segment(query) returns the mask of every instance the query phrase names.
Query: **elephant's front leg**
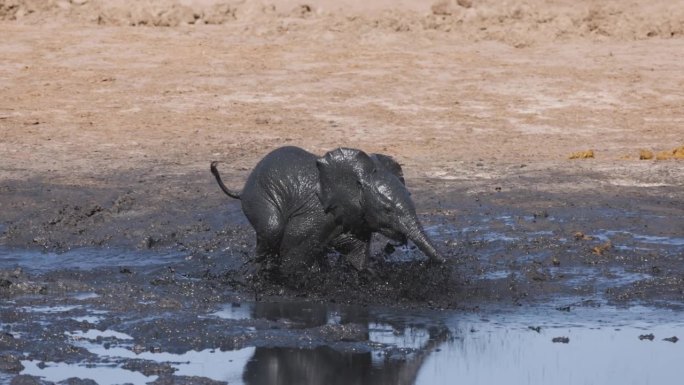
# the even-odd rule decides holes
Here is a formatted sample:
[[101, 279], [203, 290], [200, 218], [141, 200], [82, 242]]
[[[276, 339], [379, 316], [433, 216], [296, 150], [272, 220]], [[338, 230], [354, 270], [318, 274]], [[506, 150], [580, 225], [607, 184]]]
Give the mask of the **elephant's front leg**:
[[370, 237], [367, 239], [363, 239], [352, 234], [348, 233], [343, 233], [336, 237], [332, 242], [331, 246], [336, 250], [345, 256], [345, 257], [356, 269], [360, 271], [367, 268], [370, 255]]
[[324, 256], [326, 250], [331, 240], [339, 234], [339, 229], [324, 216], [310, 215], [303, 214], [291, 217], [286, 226], [280, 247], [280, 273], [286, 276], [292, 275], [309, 268], [312, 262], [318, 260]]

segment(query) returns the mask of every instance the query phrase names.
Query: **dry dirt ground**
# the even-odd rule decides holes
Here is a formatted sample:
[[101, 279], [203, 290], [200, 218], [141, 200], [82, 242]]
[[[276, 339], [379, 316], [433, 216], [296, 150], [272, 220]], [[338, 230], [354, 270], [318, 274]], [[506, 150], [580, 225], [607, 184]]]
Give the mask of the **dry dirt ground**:
[[[140, 169], [154, 175], [205, 174], [209, 160], [221, 160], [240, 177], [267, 151], [289, 143], [320, 153], [341, 145], [391, 154], [402, 161], [410, 179], [427, 178], [479, 184], [544, 171], [603, 174], [599, 180], [577, 180], [568, 185], [533, 186], [544, 189], [584, 189], [628, 185], [658, 186], [681, 184], [681, 163], [639, 161], [639, 150], [665, 151], [684, 145], [684, 2], [655, 1], [646, 6], [631, 2], [579, 1], [474, 1], [470, 9], [456, 5], [435, 8], [451, 15], [434, 15], [427, 2], [380, 2], [367, 9], [357, 0], [346, 6], [327, 1], [302, 7], [296, 1], [270, 4], [208, 1], [35, 1], [3, 0], [0, 4], [0, 90], [3, 99], [0, 105], [0, 179], [8, 180], [36, 179], [62, 185], [111, 186], [110, 176]], [[595, 159], [570, 161], [571, 153], [592, 149]]]

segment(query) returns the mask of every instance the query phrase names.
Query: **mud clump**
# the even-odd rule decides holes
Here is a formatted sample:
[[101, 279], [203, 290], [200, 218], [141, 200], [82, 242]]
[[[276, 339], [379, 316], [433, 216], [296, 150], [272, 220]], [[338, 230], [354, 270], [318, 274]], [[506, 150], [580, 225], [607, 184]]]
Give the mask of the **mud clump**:
[[21, 363], [19, 358], [12, 354], [6, 353], [2, 353], [4, 354], [0, 354], [0, 372], [14, 373], [18, 373], [25, 368]]
[[684, 158], [684, 146], [682, 146], [671, 150], [661, 151], [657, 153], [656, 152], [655, 159], [658, 160], [683, 160]]
[[452, 265], [427, 264], [419, 262], [406, 262], [402, 263], [379, 261], [371, 265], [372, 271], [358, 271], [342, 260], [337, 260], [319, 268], [312, 268], [287, 277], [275, 275], [265, 269], [255, 269], [247, 263], [241, 269], [227, 271], [222, 274], [220, 279], [237, 290], [250, 291], [254, 294], [256, 300], [275, 296], [298, 297], [337, 303], [348, 303], [369, 304], [373, 303], [401, 305], [422, 304], [427, 303], [430, 308], [452, 308], [456, 306], [453, 298], [459, 298], [454, 283], [461, 280], [454, 277], [456, 273]]
[[654, 157], [654, 155], [652, 151], [648, 150], [640, 150], [639, 159], [642, 160], [652, 160]]
[[462, 12], [463, 8], [472, 8], [472, 0], [441, 0], [431, 5], [431, 10], [434, 15], [447, 15], [458, 14]]
[[601, 256], [606, 252], [612, 247], [612, 243], [608, 241], [600, 245], [596, 246], [592, 248], [592, 253], [596, 255]]
[[46, 286], [40, 283], [29, 280], [26, 275], [22, 270], [17, 268], [13, 270], [0, 270], [0, 295], [5, 296], [10, 296], [32, 294], [45, 294], [48, 290]]
[[569, 157], [569, 159], [591, 159], [595, 158], [594, 151], [590, 149], [590, 150], [576, 152], [572, 153]]

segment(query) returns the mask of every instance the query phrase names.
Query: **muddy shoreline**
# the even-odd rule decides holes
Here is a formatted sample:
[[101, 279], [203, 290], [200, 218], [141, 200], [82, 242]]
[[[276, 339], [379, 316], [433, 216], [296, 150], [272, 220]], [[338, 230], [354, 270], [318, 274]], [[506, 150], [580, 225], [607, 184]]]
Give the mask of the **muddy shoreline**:
[[[1, 239], [0, 295], [4, 301], [0, 313], [3, 330], [0, 380], [13, 384], [32, 383], [38, 378], [17, 372], [50, 376], [50, 368], [66, 365], [114, 365], [132, 376], [133, 383], [214, 383], [211, 374], [184, 376], [184, 368], [173, 363], [193, 351], [239, 361], [241, 354], [251, 359], [235, 382], [270, 383], [257, 364], [265, 359], [276, 359], [285, 365], [295, 354], [307, 363], [323, 354], [332, 366], [368, 355], [385, 357], [377, 372], [350, 372], [349, 377], [388, 383], [416, 376], [403, 374], [441, 346], [454, 338], [455, 328], [441, 319], [454, 316], [496, 320], [504, 314], [528, 314], [515, 327], [536, 329], [542, 320], [577, 316], [580, 324], [597, 315], [631, 320], [618, 309], [652, 308], [644, 314], [681, 311], [684, 298], [683, 219], [679, 187], [620, 188], [568, 193], [506, 188], [506, 181], [488, 186], [465, 186], [442, 180], [409, 180], [423, 222], [451, 262], [442, 268], [412, 261], [423, 257], [412, 249], [386, 254], [382, 238], [374, 242], [376, 276], [365, 276], [332, 256], [328, 266], [311, 271], [306, 281], [297, 286], [276, 284], [254, 274], [252, 263], [254, 235], [235, 202], [225, 199], [208, 175], [184, 178], [188, 195], [180, 195], [172, 188], [180, 179], [160, 182], [162, 190], [94, 189], [29, 182], [3, 181], [2, 197], [8, 217]], [[384, 333], [405, 335], [410, 330], [424, 330], [427, 342], [415, 348], [398, 348], [397, 341], [385, 344], [375, 340]], [[553, 326], [544, 327], [547, 344], [567, 339]], [[661, 339], [666, 337], [658, 327], [662, 320], [645, 326], [644, 335], [654, 331]], [[478, 321], [466, 333], [489, 327]], [[376, 328], [388, 322], [388, 333]], [[99, 371], [81, 375], [90, 379]], [[556, 173], [556, 182], [566, 182]]]
[[[683, 219], [680, 187], [617, 187], [566, 194], [560, 191], [527, 190], [524, 186], [568, 184], [577, 176], [556, 174], [553, 179], [540, 175], [539, 180], [499, 180], [487, 186], [440, 180], [408, 180], [425, 227], [451, 262], [446, 268], [423, 264], [423, 256], [413, 249], [401, 249], [389, 254], [385, 248], [387, 240], [377, 235], [373, 249], [374, 263], [379, 269], [379, 278], [349, 270], [345, 262], [332, 254], [326, 266], [316, 266], [305, 281], [289, 285], [274, 284], [259, 275], [253, 262], [254, 233], [241, 211], [238, 202], [223, 197], [207, 173], [203, 176], [168, 177], [150, 184], [156, 187], [96, 188], [43, 184], [35, 181], [2, 183], [3, 210], [6, 214], [1, 239], [4, 248], [48, 253], [53, 259], [83, 249], [115, 254], [116, 249], [125, 253], [176, 254], [185, 259], [178, 270], [187, 275], [217, 281], [229, 290], [260, 296], [280, 295], [346, 303], [359, 301], [378, 304], [408, 303], [417, 306], [429, 302], [436, 307], [452, 308], [486, 299], [531, 302], [543, 301], [556, 294], [569, 295], [578, 290], [622, 302], [645, 301], [649, 304], [672, 302], [667, 306], [677, 306], [682, 297], [681, 260]], [[583, 289], [563, 283], [568, 271], [579, 267], [595, 271], [597, 282]], [[608, 289], [599, 283], [604, 280], [610, 287], [612, 267], [645, 276], [639, 282]], [[497, 267], [509, 273], [502, 286], [477, 284]], [[38, 272], [59, 268], [59, 262], [50, 262]], [[137, 179], [129, 175], [119, 181]], [[586, 185], [591, 176], [581, 178]]]

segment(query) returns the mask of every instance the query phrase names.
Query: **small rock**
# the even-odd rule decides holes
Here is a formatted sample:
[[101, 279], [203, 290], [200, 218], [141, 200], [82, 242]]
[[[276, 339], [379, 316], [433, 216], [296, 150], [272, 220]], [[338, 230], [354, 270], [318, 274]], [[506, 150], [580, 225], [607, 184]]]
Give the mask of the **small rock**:
[[543, 211], [538, 211], [533, 213], [533, 217], [536, 218], [548, 218], [549, 216], [548, 212], [545, 210], [541, 210]]
[[574, 236], [575, 240], [593, 240], [594, 238], [594, 237], [587, 235], [582, 232], [578, 231], [579, 232], [575, 232]]
[[639, 340], [646, 340], [653, 341], [655, 337], [654, 334], [650, 333], [652, 334], [646, 334], [638, 336]]
[[528, 326], [528, 329], [532, 330], [538, 333], [542, 332], [541, 331], [541, 327], [539, 326]]
[[664, 337], [663, 341], [667, 341], [670, 342], [675, 343], [679, 340], [678, 337], [674, 336], [671, 337], [665, 338]]
[[98, 385], [96, 384], [98, 383], [91, 379], [84, 379], [73, 377], [57, 383], [59, 385]]
[[305, 4], [295, 7], [292, 12], [294, 16], [305, 16], [311, 13], [312, 13], [312, 7], [309, 5]]
[[556, 337], [552, 339], [553, 344], [554, 343], [561, 343], [568, 344], [570, 340], [568, 337]]

